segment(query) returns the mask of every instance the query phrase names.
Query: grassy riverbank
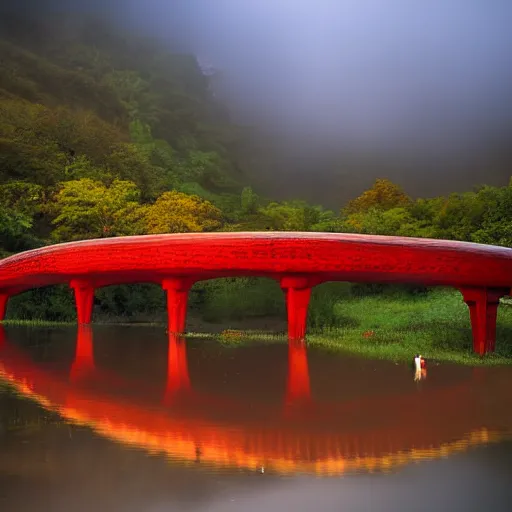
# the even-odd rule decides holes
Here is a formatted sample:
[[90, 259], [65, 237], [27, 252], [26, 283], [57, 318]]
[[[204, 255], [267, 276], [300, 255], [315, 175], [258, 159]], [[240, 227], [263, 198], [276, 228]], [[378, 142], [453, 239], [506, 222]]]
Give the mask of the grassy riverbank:
[[467, 364], [512, 364], [512, 307], [505, 305], [500, 306], [498, 314], [496, 352], [482, 359], [472, 352], [472, 336], [468, 308], [462, 301], [459, 293], [451, 290], [434, 290], [427, 295], [412, 297], [398, 296], [381, 301], [378, 297], [366, 297], [350, 301], [342, 305], [336, 305], [337, 313], [346, 319], [345, 325], [339, 328], [316, 333], [311, 336], [311, 343], [335, 350], [343, 350], [369, 357], [398, 360], [409, 360], [417, 351], [428, 358]]
[[[309, 344], [323, 349], [357, 354], [365, 357], [408, 362], [417, 351], [429, 359], [476, 365], [512, 364], [512, 306], [502, 304], [498, 313], [497, 342], [496, 353], [481, 358], [472, 353], [472, 338], [468, 310], [457, 291], [439, 289], [419, 294], [395, 293], [359, 296], [338, 291], [335, 296], [332, 287], [320, 287], [313, 296], [309, 320]], [[226, 315], [225, 307], [231, 305], [236, 298], [236, 292], [234, 296], [222, 295], [217, 303], [203, 316], [191, 310], [188, 326], [189, 337], [217, 337], [221, 342], [235, 346], [241, 343], [260, 341], [271, 342], [285, 342], [286, 319], [281, 311], [279, 315], [265, 315], [242, 318], [243, 309], [238, 301], [238, 315]], [[123, 317], [95, 318], [96, 324], [165, 325], [165, 314], [158, 313], [155, 317], [133, 318], [129, 321]], [[70, 325], [69, 321], [60, 323], [40, 321], [31, 322], [11, 320], [4, 325]], [[245, 301], [256, 300], [246, 293]], [[218, 314], [214, 319], [212, 308]], [[260, 306], [260, 311], [266, 313], [265, 308]], [[267, 296], [265, 300], [277, 300]]]
[[[499, 309], [498, 318], [496, 352], [482, 358], [472, 352], [472, 335], [467, 307], [462, 301], [459, 293], [448, 290], [435, 290], [426, 295], [382, 297], [378, 296], [354, 298], [335, 304], [333, 313], [339, 322], [339, 326], [326, 329], [313, 329], [308, 338], [308, 345], [336, 352], [345, 352], [370, 358], [409, 362], [416, 352], [431, 360], [471, 365], [495, 365], [512, 364], [512, 307], [503, 304]], [[218, 337], [222, 342], [233, 346], [253, 340], [278, 341], [278, 337], [269, 333], [263, 336], [257, 332], [239, 334], [235, 331], [222, 334]], [[197, 333], [190, 336], [202, 336]]]

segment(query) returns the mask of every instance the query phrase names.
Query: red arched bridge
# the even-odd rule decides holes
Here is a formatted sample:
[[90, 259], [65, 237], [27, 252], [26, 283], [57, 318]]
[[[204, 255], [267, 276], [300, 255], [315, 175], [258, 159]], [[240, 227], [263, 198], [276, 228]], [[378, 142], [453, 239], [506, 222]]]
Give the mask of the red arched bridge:
[[4, 318], [8, 297], [34, 287], [68, 283], [74, 290], [79, 323], [91, 323], [94, 289], [109, 285], [142, 282], [159, 283], [167, 292], [169, 330], [180, 334], [185, 330], [188, 291], [195, 282], [211, 278], [245, 276], [262, 276], [277, 279], [285, 293], [288, 315], [288, 334], [291, 340], [305, 337], [308, 306], [312, 287], [327, 281], [386, 282], [450, 286], [459, 289], [469, 307], [475, 351], [480, 354], [494, 350], [497, 308], [501, 297], [509, 294], [512, 287], [512, 249], [464, 242], [367, 235], [324, 233], [250, 232], [244, 233], [172, 234], [99, 239], [53, 245], [11, 256], [0, 261], [0, 321]]

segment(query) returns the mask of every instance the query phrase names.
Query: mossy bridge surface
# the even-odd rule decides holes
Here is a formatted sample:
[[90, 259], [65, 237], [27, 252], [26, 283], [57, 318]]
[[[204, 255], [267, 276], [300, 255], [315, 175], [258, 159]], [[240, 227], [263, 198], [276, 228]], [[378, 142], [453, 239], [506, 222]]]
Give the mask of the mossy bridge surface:
[[185, 331], [188, 291], [195, 282], [220, 277], [259, 276], [277, 279], [284, 291], [288, 314], [288, 333], [290, 339], [303, 339], [306, 332], [307, 311], [312, 287], [324, 282], [335, 281], [424, 284], [428, 286], [449, 286], [459, 289], [469, 307], [474, 341], [474, 350], [480, 354], [495, 350], [496, 314], [500, 298], [512, 292], [512, 249], [457, 241], [333, 233], [267, 232], [240, 232], [236, 233], [206, 233], [150, 235], [89, 240], [53, 245], [25, 252], [0, 260], [0, 320], [4, 319], [8, 297], [36, 287], [67, 283], [74, 289], [79, 323], [90, 324], [95, 288], [118, 284], [147, 282], [160, 284], [167, 292], [169, 330], [178, 333]]

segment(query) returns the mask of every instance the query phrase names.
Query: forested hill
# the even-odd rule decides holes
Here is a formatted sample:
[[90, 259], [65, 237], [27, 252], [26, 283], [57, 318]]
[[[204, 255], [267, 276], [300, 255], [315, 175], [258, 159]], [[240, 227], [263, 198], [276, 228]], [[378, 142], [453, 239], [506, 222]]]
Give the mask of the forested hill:
[[239, 163], [246, 158], [247, 131], [230, 123], [226, 110], [216, 102], [194, 56], [173, 53], [157, 42], [124, 32], [98, 19], [64, 16], [43, 17], [0, 15], [0, 256], [50, 243], [90, 238], [152, 233], [228, 230], [295, 230], [337, 231], [447, 238], [505, 245], [512, 245], [512, 187], [482, 187], [475, 191], [427, 200], [413, 200], [396, 185], [382, 178], [373, 187], [336, 213], [301, 201], [274, 202], [260, 199], [250, 187]]
[[[114, 195], [142, 204], [151, 204], [166, 191], [182, 192], [180, 199], [186, 202], [191, 193], [211, 200], [229, 216], [233, 202], [239, 203], [244, 177], [237, 164], [237, 153], [243, 141], [243, 130], [231, 124], [226, 110], [213, 99], [209, 85], [194, 56], [172, 53], [158, 42], [128, 33], [102, 20], [68, 15], [40, 17], [23, 13], [4, 13], [0, 18], [0, 178], [3, 203], [14, 209], [19, 222], [13, 232], [18, 232], [30, 224], [34, 238], [47, 239], [54, 228], [53, 222], [59, 213], [54, 207], [56, 195], [63, 186], [77, 184], [81, 191], [88, 189], [92, 194], [116, 184]], [[92, 234], [87, 233], [85, 219], [83, 229], [76, 231], [74, 238]], [[105, 221], [106, 234], [122, 234], [127, 230], [111, 230]], [[67, 239], [63, 234], [52, 237], [58, 240]], [[133, 232], [140, 231], [132, 218]]]
[[[37, 125], [32, 136], [54, 143], [58, 149], [47, 156], [62, 163], [55, 166], [53, 177], [35, 173], [36, 181], [57, 182], [65, 176], [63, 163], [70, 163], [73, 157], [82, 155], [95, 164], [109, 164], [113, 147], [122, 147], [125, 153], [130, 151], [121, 144], [133, 142], [139, 145], [155, 145], [150, 157], [154, 175], [138, 176], [137, 184], [145, 188], [144, 193], [154, 194], [171, 184], [191, 178], [205, 185], [222, 189], [236, 187], [238, 175], [232, 149], [238, 137], [237, 128], [230, 125], [225, 110], [212, 100], [207, 79], [202, 73], [194, 56], [169, 53], [158, 42], [147, 40], [125, 33], [104, 21], [67, 16], [30, 19], [25, 14], [21, 17], [10, 16], [2, 19], [0, 51], [2, 58], [2, 72], [0, 78], [0, 94], [3, 100], [2, 115], [13, 128], [12, 123]], [[4, 125], [2, 129], [3, 153], [13, 153], [5, 136], [9, 127]], [[186, 177], [185, 167], [190, 174], [199, 160], [203, 171]], [[169, 173], [171, 163], [174, 168], [179, 163], [179, 172]], [[129, 154], [136, 162], [137, 155]], [[34, 108], [35, 103], [45, 107]]]

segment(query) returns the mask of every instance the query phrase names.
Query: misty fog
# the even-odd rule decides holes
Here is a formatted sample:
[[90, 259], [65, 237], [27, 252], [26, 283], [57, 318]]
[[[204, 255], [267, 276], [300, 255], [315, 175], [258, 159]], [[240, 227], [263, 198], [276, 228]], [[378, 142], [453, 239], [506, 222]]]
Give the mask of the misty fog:
[[[228, 106], [233, 122], [257, 128], [258, 138], [254, 172], [271, 192], [291, 185], [288, 195], [301, 195], [318, 201], [339, 193], [352, 182], [359, 192], [376, 177], [385, 176], [398, 181], [412, 194], [432, 195], [470, 188], [478, 183], [505, 184], [510, 176], [512, 119], [512, 3], [504, 1], [439, 0], [417, 3], [406, 0], [278, 0], [137, 0], [98, 2], [67, 2], [53, 1], [52, 6], [93, 11], [116, 19], [130, 29], [165, 40], [173, 50], [194, 53], [205, 72], [212, 73], [212, 89], [217, 98]], [[266, 160], [265, 170], [257, 170], [262, 160]]]

